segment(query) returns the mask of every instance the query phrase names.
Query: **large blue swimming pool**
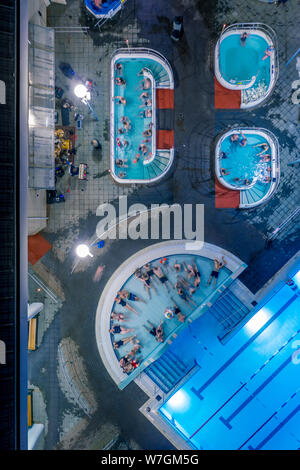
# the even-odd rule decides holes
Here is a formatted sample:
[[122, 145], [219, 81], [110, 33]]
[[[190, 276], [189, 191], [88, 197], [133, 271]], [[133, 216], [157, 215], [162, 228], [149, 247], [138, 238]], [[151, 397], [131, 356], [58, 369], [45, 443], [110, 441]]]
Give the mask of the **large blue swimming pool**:
[[205, 317], [200, 318], [191, 325], [192, 331], [184, 331], [171, 347], [180, 357], [196, 359], [201, 369], [190, 379], [160, 408], [160, 412], [167, 422], [196, 449], [300, 449], [300, 364], [295, 363], [292, 359], [300, 339], [300, 311], [299, 272], [294, 278], [295, 285], [280, 284], [245, 326], [223, 347], [212, 335], [214, 325]]
[[251, 81], [252, 77], [257, 76], [256, 83], [262, 83], [268, 88], [270, 81], [270, 57], [263, 61], [262, 59], [268, 46], [267, 41], [261, 36], [251, 32], [243, 45], [241, 45], [240, 34], [235, 34], [233, 33], [222, 39], [220, 44], [219, 65], [221, 75], [226, 81], [233, 84], [246, 83]]

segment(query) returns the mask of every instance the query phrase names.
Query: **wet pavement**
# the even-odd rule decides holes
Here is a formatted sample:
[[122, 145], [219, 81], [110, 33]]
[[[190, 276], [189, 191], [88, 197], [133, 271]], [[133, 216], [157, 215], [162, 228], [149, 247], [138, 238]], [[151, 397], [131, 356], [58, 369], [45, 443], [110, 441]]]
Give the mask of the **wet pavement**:
[[[69, 412], [80, 418], [83, 412], [69, 403], [59, 387], [57, 375], [57, 348], [62, 338], [71, 337], [79, 347], [79, 353], [85, 364], [89, 382], [99, 405], [96, 413], [90, 418], [86, 433], [93, 433], [102, 422], [117, 426], [126, 443], [132, 439], [144, 449], [171, 449], [170, 443], [137, 410], [146, 400], [145, 394], [133, 383], [120, 392], [110, 378], [101, 362], [96, 345], [94, 329], [96, 307], [102, 291], [111, 274], [134, 252], [158, 241], [109, 241], [88, 266], [71, 274], [74, 261], [74, 246], [80, 241], [88, 240], [93, 237], [98, 219], [95, 215], [96, 207], [103, 202], [114, 201], [121, 195], [128, 195], [129, 202], [156, 203], [201, 203], [205, 205], [205, 241], [218, 245], [234, 253], [250, 266], [240, 278], [255, 293], [299, 248], [299, 218], [294, 220], [266, 250], [266, 237], [299, 206], [298, 164], [293, 167], [287, 164], [297, 158], [297, 149], [300, 142], [299, 127], [299, 107], [291, 102], [292, 82], [298, 78], [295, 61], [285, 67], [286, 60], [298, 49], [300, 41], [298, 0], [291, 0], [284, 6], [278, 7], [255, 0], [166, 0], [158, 2], [153, 0], [129, 0], [120, 15], [106, 23], [101, 31], [96, 29], [87, 34], [69, 32], [56, 34], [56, 82], [84, 115], [83, 128], [77, 132], [78, 160], [89, 164], [89, 179], [85, 182], [71, 180], [70, 191], [65, 191], [66, 203], [49, 206], [49, 224], [43, 235], [53, 246], [41, 261], [61, 283], [65, 300], [45, 334], [39, 349], [30, 354], [29, 374], [31, 383], [40, 387], [47, 405], [48, 421], [46, 448], [54, 448], [59, 441], [65, 412]], [[159, 51], [168, 59], [174, 71], [175, 85], [175, 110], [173, 114], [175, 134], [175, 163], [169, 174], [158, 184], [139, 187], [125, 187], [115, 184], [108, 174], [109, 156], [109, 79], [108, 70], [111, 54], [116, 48], [125, 46], [127, 38], [131, 47], [148, 47]], [[262, 107], [248, 111], [214, 111], [213, 57], [215, 43], [224, 23], [258, 21], [271, 25], [276, 31], [279, 43], [280, 75], [275, 91]], [[281, 180], [277, 192], [267, 204], [251, 211], [214, 209], [214, 184], [213, 147], [216, 136], [225, 129], [234, 125], [266, 127], [276, 134], [280, 142]], [[61, 61], [68, 62], [82, 78], [95, 80], [96, 91], [91, 102], [100, 121], [95, 121], [82, 104], [76, 102], [72, 91], [73, 83], [61, 73], [58, 66]], [[48, 26], [93, 26], [78, 0], [70, 0], [67, 7], [52, 4], [48, 11]], [[184, 15], [184, 36], [178, 44], [173, 44], [169, 35], [174, 14]], [[104, 275], [98, 283], [91, 281], [99, 264], [105, 265]], [[90, 141], [95, 137], [101, 141], [102, 151], [93, 151]]]

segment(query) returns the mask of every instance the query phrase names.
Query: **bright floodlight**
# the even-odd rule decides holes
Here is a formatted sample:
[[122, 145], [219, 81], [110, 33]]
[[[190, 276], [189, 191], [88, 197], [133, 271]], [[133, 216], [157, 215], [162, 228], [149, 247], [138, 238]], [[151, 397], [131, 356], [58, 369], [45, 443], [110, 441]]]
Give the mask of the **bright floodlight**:
[[74, 91], [75, 95], [79, 98], [81, 99], [85, 97], [87, 93], [87, 89], [83, 84], [79, 84], [75, 86]]
[[167, 401], [167, 406], [173, 410], [183, 411], [189, 408], [190, 400], [188, 395], [184, 390], [180, 389]]
[[94, 256], [90, 253], [89, 248], [88, 246], [84, 244], [81, 244], [77, 246], [76, 250], [76, 254], [81, 258], [86, 258], [84, 257], [89, 256], [93, 257]]

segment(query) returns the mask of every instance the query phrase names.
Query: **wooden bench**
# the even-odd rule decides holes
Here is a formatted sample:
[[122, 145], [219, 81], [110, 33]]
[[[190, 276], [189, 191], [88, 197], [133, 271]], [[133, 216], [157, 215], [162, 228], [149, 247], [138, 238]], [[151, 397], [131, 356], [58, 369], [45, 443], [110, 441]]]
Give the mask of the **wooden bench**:
[[28, 331], [28, 350], [34, 350], [36, 349], [36, 345], [37, 327], [37, 318], [33, 318], [29, 320]]

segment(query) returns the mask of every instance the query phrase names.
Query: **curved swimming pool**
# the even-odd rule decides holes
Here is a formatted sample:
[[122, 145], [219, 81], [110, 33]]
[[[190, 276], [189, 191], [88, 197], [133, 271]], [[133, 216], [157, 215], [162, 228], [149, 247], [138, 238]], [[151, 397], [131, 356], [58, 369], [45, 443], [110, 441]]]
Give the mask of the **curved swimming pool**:
[[276, 137], [271, 133], [264, 129], [253, 129], [245, 128], [243, 129], [231, 129], [221, 136], [217, 142], [215, 152], [215, 169], [217, 178], [222, 185], [230, 190], [240, 191], [240, 207], [249, 207], [258, 205], [268, 198], [278, 185], [280, 172], [278, 145]]
[[241, 91], [241, 107], [244, 108], [253, 106], [261, 103], [268, 95], [274, 87], [278, 73], [277, 46], [276, 36], [274, 32], [270, 27], [260, 24], [237, 24], [226, 28], [222, 34], [216, 46], [215, 57], [215, 74], [218, 81], [222, 86], [228, 89]]
[[157, 89], [173, 90], [174, 86], [171, 68], [165, 59], [154, 51], [134, 49], [133, 51], [129, 50], [116, 51], [111, 62], [111, 101], [110, 140], [111, 174], [118, 183], [145, 183], [159, 180], [167, 172], [173, 161], [174, 148], [160, 148], [156, 141], [157, 129], [156, 117], [157, 101]]

